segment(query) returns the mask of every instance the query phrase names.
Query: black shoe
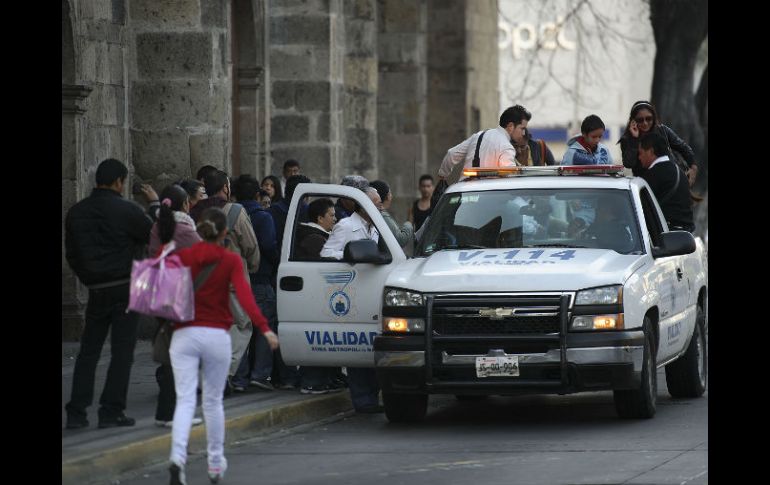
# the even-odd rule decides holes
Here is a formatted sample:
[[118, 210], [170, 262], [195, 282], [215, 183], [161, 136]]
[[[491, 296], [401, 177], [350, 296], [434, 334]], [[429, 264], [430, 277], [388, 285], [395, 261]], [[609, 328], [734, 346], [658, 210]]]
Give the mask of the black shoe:
[[355, 410], [356, 413], [363, 414], [372, 414], [383, 413], [385, 408], [381, 405], [371, 405], [373, 406], [362, 407]]
[[135, 419], [128, 417], [124, 414], [118, 416], [113, 418], [101, 418], [100, 416], [98, 427], [99, 428], [124, 427], [135, 426]]
[[70, 414], [68, 414], [67, 418], [66, 429], [78, 429], [88, 427], [89, 423], [86, 416], [81, 416]]
[[170, 478], [170, 485], [186, 485], [186, 476], [185, 472], [184, 467], [181, 467], [174, 463], [172, 463], [169, 468]]

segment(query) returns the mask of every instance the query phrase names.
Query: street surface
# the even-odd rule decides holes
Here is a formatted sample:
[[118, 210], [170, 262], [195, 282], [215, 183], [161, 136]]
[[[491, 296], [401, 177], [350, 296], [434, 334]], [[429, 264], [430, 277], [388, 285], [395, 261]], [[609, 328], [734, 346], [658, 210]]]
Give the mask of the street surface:
[[[666, 391], [663, 369], [658, 372], [658, 412], [652, 420], [622, 420], [616, 417], [611, 392], [602, 392], [561, 396], [492, 397], [478, 402], [459, 402], [452, 396], [432, 396], [426, 421], [417, 425], [393, 425], [382, 415], [347, 415], [339, 419], [243, 443], [225, 450], [231, 467], [221, 484], [351, 484], [384, 485], [410, 484], [435, 485], [487, 483], [547, 485], [560, 484], [706, 484], [708, 477], [708, 393], [697, 399], [673, 400]], [[168, 473], [164, 465], [146, 469], [112, 483], [131, 485], [168, 484]], [[193, 485], [209, 484], [204, 457], [197, 454], [188, 461], [188, 484]]]

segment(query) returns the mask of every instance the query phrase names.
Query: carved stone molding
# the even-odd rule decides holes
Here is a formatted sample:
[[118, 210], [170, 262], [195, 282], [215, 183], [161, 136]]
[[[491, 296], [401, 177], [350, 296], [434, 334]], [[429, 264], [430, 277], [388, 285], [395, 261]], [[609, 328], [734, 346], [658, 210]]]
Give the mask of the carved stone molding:
[[62, 84], [62, 113], [78, 114], [82, 114], [86, 112], [87, 108], [85, 104], [86, 99], [94, 88], [83, 85], [68, 85]]

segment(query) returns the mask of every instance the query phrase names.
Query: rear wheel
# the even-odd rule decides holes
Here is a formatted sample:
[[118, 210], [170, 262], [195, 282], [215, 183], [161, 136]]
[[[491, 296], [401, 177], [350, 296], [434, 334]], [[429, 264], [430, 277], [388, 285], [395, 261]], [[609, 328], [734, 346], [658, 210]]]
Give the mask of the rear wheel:
[[640, 389], [620, 390], [614, 390], [614, 401], [617, 414], [622, 418], [640, 418], [645, 419], [652, 418], [656, 412], [657, 384], [655, 349], [652, 336], [652, 327], [649, 317], [645, 317], [643, 326], [645, 339], [643, 357]]
[[708, 372], [707, 344], [705, 328], [705, 316], [702, 308], [698, 306], [694, 332], [689, 345], [684, 355], [666, 366], [666, 380], [669, 393], [673, 398], [692, 398], [702, 396], [706, 389]]
[[387, 419], [392, 422], [415, 422], [422, 421], [426, 415], [428, 399], [428, 394], [411, 394], [383, 393], [383, 402]]

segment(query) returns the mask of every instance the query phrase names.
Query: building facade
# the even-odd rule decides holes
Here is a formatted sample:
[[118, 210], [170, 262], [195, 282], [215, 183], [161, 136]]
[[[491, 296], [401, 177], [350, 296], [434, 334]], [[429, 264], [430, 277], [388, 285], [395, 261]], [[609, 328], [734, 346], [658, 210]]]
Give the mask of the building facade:
[[337, 182], [346, 173], [387, 180], [396, 196], [392, 212], [403, 221], [421, 173], [435, 174], [446, 150], [479, 129], [496, 126], [500, 110], [498, 84], [498, 0], [62, 0], [62, 338], [68, 340], [80, 338], [87, 292], [68, 267], [64, 257], [64, 218], [71, 205], [91, 193], [97, 164], [107, 157], [118, 158], [130, 167], [129, 188], [135, 180], [151, 183], [157, 190], [179, 178], [193, 176], [202, 165], [215, 165], [235, 176], [246, 172], [260, 178], [270, 173], [279, 175], [283, 162], [290, 157], [301, 161], [302, 172], [318, 183]]

